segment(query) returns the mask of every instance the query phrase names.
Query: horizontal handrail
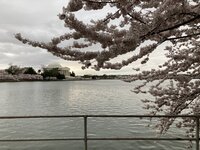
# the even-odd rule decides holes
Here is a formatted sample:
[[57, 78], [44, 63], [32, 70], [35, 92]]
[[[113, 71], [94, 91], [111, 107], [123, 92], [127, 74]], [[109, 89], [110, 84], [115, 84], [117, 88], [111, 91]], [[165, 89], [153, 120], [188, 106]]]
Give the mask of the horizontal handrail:
[[36, 138], [38, 139], [34, 138], [36, 139], [32, 138], [28, 138], [24, 139], [1, 139], [0, 142], [32, 142], [36, 141], [34, 142], [41, 141], [69, 141], [67, 140], [71, 141], [75, 141], [84, 140], [84, 138]]
[[32, 119], [37, 118], [85, 118], [83, 117], [92, 118], [107, 118], [105, 117], [112, 118], [130, 118], [128, 117], [133, 118], [164, 118], [162, 117], [169, 118], [176, 118], [174, 117], [179, 118], [200, 118], [200, 115], [35, 115], [31, 116], [0, 116], [0, 119], [19, 119], [34, 118]]
[[[169, 141], [167, 140], [174, 141], [191, 141], [189, 140], [193, 141], [197, 139], [195, 138], [150, 138], [134, 137], [136, 138], [132, 137], [128, 137], [120, 138], [116, 137], [104, 138], [89, 138], [88, 136], [87, 140], [100, 141], [108, 140], [113, 141], [126, 141], [130, 140], [137, 141]], [[84, 138], [39, 138], [35, 139], [29, 138], [25, 138], [27, 139], [1, 139], [0, 142], [32, 142], [36, 141], [34, 142], [41, 141], [75, 141], [84, 140]]]
[[[72, 140], [77, 141], [81, 140], [84, 141], [85, 145], [85, 150], [88, 150], [88, 140], [94, 140], [98, 141], [103, 140], [122, 140], [120, 141], [127, 140], [132, 140], [136, 141], [138, 140], [147, 141], [145, 140], [154, 141], [167, 141], [165, 140], [172, 141], [178, 140], [181, 141], [196, 141], [196, 150], [199, 150], [199, 123], [200, 115], [34, 115], [30, 116], [26, 115], [28, 116], [0, 116], [0, 119], [33, 119], [52, 118], [83, 118], [84, 120], [84, 137], [77, 137], [53, 138], [41, 138], [33, 139], [35, 138], [17, 139], [0, 139], [0, 142], [22, 142], [51, 141], [61, 141]], [[169, 118], [193, 118], [196, 122], [196, 137], [188, 138], [190, 137], [182, 138], [177, 137], [169, 138], [157, 138], [151, 137], [147, 138], [139, 137], [106, 137], [108, 138], [102, 137], [95, 137], [97, 138], [88, 137], [87, 130], [87, 119], [90, 118], [164, 118], [162, 117]]]

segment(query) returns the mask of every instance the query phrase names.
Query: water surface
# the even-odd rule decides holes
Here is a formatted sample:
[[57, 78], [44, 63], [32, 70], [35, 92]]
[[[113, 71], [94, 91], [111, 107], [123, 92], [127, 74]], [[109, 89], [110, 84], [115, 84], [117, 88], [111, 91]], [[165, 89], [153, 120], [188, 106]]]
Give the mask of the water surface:
[[[146, 110], [142, 109], [143, 104], [141, 103], [140, 99], [146, 97], [143, 95], [138, 95], [131, 92], [133, 88], [134, 83], [127, 83], [117, 80], [98, 80], [93, 81], [67, 81], [61, 82], [57, 81], [49, 82], [24, 82], [0, 83], [0, 116], [27, 115], [77, 115], [90, 114], [94, 115], [111, 114], [129, 115], [144, 114]], [[28, 138], [54, 138], [77, 137], [83, 137], [83, 119], [79, 118], [74, 119], [70, 118], [60, 119], [53, 118], [55, 119], [30, 119], [8, 120], [0, 120], [0, 138], [3, 139]], [[109, 118], [88, 118], [88, 137], [157, 137], [156, 130], [151, 127], [146, 127], [149, 122], [147, 119], [129, 118], [121, 118], [117, 119]], [[89, 141], [89, 150], [170, 150], [184, 150], [186, 146], [187, 142], [163, 141], [156, 142], [152, 141]], [[82, 141], [56, 141], [54, 142], [26, 142], [4, 143], [0, 143], [0, 150], [72, 150], [83, 150], [84, 146]], [[173, 128], [164, 136], [167, 137], [184, 137], [184, 131]]]

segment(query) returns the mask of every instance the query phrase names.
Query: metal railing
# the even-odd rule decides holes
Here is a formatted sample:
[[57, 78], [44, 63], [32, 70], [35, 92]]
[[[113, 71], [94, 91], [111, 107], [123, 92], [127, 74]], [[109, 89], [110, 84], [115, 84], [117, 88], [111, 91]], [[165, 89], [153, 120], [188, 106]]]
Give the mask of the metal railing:
[[[196, 115], [155, 115], [157, 116], [149, 115], [61, 115], [57, 116], [51, 115], [53, 116], [0, 116], [0, 119], [25, 119], [44, 118], [83, 118], [84, 120], [84, 137], [76, 138], [44, 138], [46, 139], [42, 138], [33, 139], [29, 138], [23, 139], [0, 139], [0, 142], [23, 142], [42, 141], [80, 141], [80, 140], [84, 141], [84, 150], [88, 150], [88, 141], [112, 140], [112, 141], [119, 140], [128, 140], [139, 141], [137, 140], [144, 141], [146, 140], [151, 141], [195, 141], [196, 143], [196, 150], [199, 150], [199, 122], [200, 116]], [[149, 138], [141, 137], [124, 137], [118, 138], [120, 137], [106, 138], [105, 137], [99, 138], [95, 138], [88, 137], [88, 126], [87, 128], [88, 122], [88, 118], [164, 118], [162, 117], [169, 118], [191, 118], [195, 120], [196, 122], [196, 136], [192, 138], [187, 137], [185, 138], [181, 138], [177, 137], [173, 138], [157, 138], [153, 137]]]

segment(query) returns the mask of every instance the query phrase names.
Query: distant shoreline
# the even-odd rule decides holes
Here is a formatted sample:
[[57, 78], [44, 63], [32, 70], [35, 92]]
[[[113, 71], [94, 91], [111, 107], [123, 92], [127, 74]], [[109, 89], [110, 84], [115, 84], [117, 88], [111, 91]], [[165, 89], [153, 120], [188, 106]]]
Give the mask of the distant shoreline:
[[13, 80], [8, 80], [0, 81], [0, 83], [4, 83], [8, 82], [6, 83], [13, 82], [52, 82], [53, 81], [53, 82], [57, 81], [61, 82], [68, 81], [90, 81], [105, 80], [120, 80], [118, 79], [63, 79], [65, 80], [17, 80], [19, 81]]

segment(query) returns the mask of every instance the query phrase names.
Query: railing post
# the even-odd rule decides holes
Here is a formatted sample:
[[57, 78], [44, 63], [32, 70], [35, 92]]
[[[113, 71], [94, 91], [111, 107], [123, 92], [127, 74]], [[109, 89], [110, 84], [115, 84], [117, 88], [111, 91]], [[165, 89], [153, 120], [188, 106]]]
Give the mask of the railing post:
[[85, 145], [84, 143], [85, 147], [85, 150], [88, 150], [87, 135], [87, 116], [84, 116], [84, 141]]
[[199, 150], [199, 116], [197, 116], [196, 119], [196, 150]]

